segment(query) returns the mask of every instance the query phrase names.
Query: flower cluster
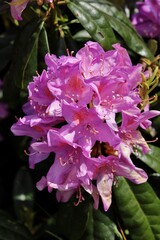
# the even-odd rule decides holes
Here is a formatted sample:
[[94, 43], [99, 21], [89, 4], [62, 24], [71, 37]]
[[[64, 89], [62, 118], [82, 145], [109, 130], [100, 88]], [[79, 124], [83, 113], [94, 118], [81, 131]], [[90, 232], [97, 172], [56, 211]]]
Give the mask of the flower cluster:
[[158, 0], [145, 0], [144, 2], [140, 2], [136, 3], [138, 12], [134, 14], [133, 15], [132, 22], [135, 27], [141, 36], [149, 38], [160, 37], [160, 1]]
[[35, 165], [48, 157], [50, 153], [55, 152], [55, 158], [46, 176], [43, 176], [37, 184], [37, 188], [41, 190], [47, 187], [49, 192], [56, 188], [57, 200], [65, 202], [77, 191], [78, 202], [83, 201], [82, 189], [91, 194], [94, 200], [94, 207], [98, 208], [100, 195], [105, 211], [110, 207], [112, 195], [112, 186], [117, 180], [117, 176], [123, 176], [138, 184], [145, 182], [147, 179], [147, 174], [141, 169], [135, 166], [130, 157], [137, 147], [141, 148], [143, 153], [147, 153], [149, 148], [145, 140], [138, 129], [141, 128], [146, 129], [152, 124], [149, 119], [159, 115], [159, 111], [151, 111], [147, 108], [141, 112], [139, 106], [142, 100], [139, 95], [139, 86], [142, 80], [141, 74], [142, 68], [141, 64], [133, 66], [127, 51], [123, 48], [118, 43], [113, 45], [114, 49], [106, 52], [103, 49], [97, 42], [88, 41], [84, 47], [77, 52], [76, 56], [62, 56], [58, 58], [54, 55], [46, 54], [45, 59], [47, 70], [43, 70], [42, 74], [34, 77], [32, 82], [28, 84], [29, 100], [24, 106], [25, 116], [17, 121], [11, 128], [12, 132], [16, 135], [24, 135], [32, 138], [30, 146], [29, 166], [33, 169]]

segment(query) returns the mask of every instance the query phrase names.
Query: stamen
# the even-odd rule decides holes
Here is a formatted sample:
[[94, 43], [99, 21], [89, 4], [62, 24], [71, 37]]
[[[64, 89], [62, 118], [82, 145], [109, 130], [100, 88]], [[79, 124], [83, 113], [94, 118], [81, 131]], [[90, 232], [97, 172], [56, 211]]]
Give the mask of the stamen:
[[74, 51], [69, 52], [69, 49], [67, 47], [66, 51], [68, 56], [73, 56], [74, 52]]
[[91, 127], [88, 123], [86, 127], [87, 129], [87, 131], [88, 129], [91, 134], [96, 134], [100, 132], [97, 130], [93, 127]]
[[81, 188], [79, 187], [77, 190], [76, 198], [79, 200], [76, 202], [74, 202], [75, 207], [76, 206], [80, 205], [78, 204], [85, 200], [81, 192]]
[[67, 164], [65, 163], [67, 162], [63, 161], [62, 157], [59, 157], [58, 160], [59, 160], [61, 165], [64, 166]]
[[19, 118], [16, 116], [15, 117], [15, 118], [18, 122]]
[[28, 154], [27, 150], [24, 150], [24, 153], [28, 156], [32, 156], [36, 154], [37, 154], [37, 152], [29, 153]]
[[158, 97], [159, 96], [155, 95], [149, 98], [143, 99], [141, 103], [140, 104], [142, 108], [143, 109], [147, 104], [151, 104], [157, 101]]
[[152, 143], [158, 141], [158, 137], [156, 137], [156, 138], [152, 140], [146, 141], [148, 143]]
[[40, 76], [37, 70], [36, 71], [37, 76]]

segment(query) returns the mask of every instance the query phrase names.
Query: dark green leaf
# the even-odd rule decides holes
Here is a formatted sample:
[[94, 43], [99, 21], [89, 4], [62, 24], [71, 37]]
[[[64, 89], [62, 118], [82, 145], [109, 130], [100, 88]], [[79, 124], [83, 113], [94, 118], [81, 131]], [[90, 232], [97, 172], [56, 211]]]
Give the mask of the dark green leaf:
[[89, 211], [89, 215], [86, 229], [81, 239], [81, 240], [85, 239], [86, 240], [114, 240], [116, 235], [120, 238], [118, 239], [122, 239], [120, 234], [114, 222], [112, 222], [108, 216], [100, 211], [101, 210], [96, 210], [91, 206], [90, 205]]
[[[34, 201], [34, 188], [33, 184], [32, 179], [29, 172], [26, 168], [22, 167], [23, 168], [20, 168], [15, 178], [13, 188], [13, 192], [14, 208], [18, 218], [24, 221], [28, 220], [26, 219], [25, 220], [25, 215], [29, 215], [27, 216], [28, 218], [30, 214], [33, 209]], [[31, 221], [31, 219], [28, 219], [29, 220]]]
[[136, 155], [139, 159], [145, 163], [151, 168], [158, 173], [160, 173], [160, 148], [150, 144], [150, 146], [149, 144], [150, 149], [149, 153], [145, 154], [142, 154], [142, 153], [139, 149]]
[[39, 75], [42, 71], [42, 70], [46, 68], [45, 60], [44, 60], [46, 53], [49, 53], [50, 51], [49, 46], [47, 33], [45, 27], [43, 27], [41, 31], [39, 36], [38, 47], [38, 69]]
[[13, 52], [12, 64], [10, 70], [10, 75], [7, 77], [10, 77], [10, 81], [13, 81], [17, 87], [22, 88], [26, 87], [28, 83], [32, 78], [31, 78], [35, 73], [37, 69], [37, 59], [36, 61], [37, 56], [38, 42], [39, 35], [44, 24], [42, 20], [38, 19], [39, 20], [35, 19], [23, 26], [19, 31], [19, 33], [15, 41]]
[[62, 204], [61, 203], [60, 208], [57, 214], [57, 226], [58, 236], [59, 234], [62, 238], [65, 237], [70, 240], [79, 240], [83, 234], [85, 230], [88, 218], [88, 214], [89, 204], [86, 199], [84, 205], [83, 203], [78, 205], [79, 206], [75, 206], [73, 202], [71, 201], [68, 203]]
[[101, 44], [103, 48], [107, 50], [112, 48], [112, 44], [117, 42], [116, 41], [115, 35], [110, 25], [107, 21], [104, 13], [100, 11], [96, 8], [90, 4], [86, 2], [82, 1], [73, 0], [68, 3], [68, 7], [79, 21], [82, 25], [88, 32], [93, 38], [93, 39]]
[[100, 11], [105, 13], [107, 20], [110, 24], [110, 25], [123, 39], [128, 47], [134, 51], [142, 56], [149, 57], [147, 58], [153, 59], [154, 57], [153, 55], [143, 40], [140, 35], [138, 35], [136, 31], [130, 21], [126, 16], [122, 9], [117, 7], [113, 4], [107, 1], [104, 2], [103, 0], [97, 0], [97, 3], [93, 2], [94, 3], [90, 3], [97, 8]]
[[0, 239], [3, 240], [15, 240], [13, 239], [20, 240], [33, 240], [33, 238], [29, 231], [28, 230], [25, 226], [19, 223], [14, 220], [7, 214], [1, 210], [0, 211]]
[[[109, 1], [99, 0], [94, 1], [92, 0], [86, 0], [82, 1], [72, 0], [69, 6], [70, 9], [79, 20], [83, 26], [95, 40], [99, 42], [105, 49], [109, 49], [113, 43], [115, 43], [115, 35], [113, 38], [113, 30], [123, 39], [125, 43], [131, 50], [140, 55], [151, 59], [155, 58], [143, 40], [133, 27], [131, 23], [122, 10], [110, 2]], [[104, 38], [103, 40], [108, 42], [106, 44], [98, 38], [98, 32], [102, 34]], [[97, 29], [102, 27], [101, 32], [100, 30], [96, 31]], [[75, 3], [74, 7], [71, 5]], [[91, 25], [93, 27], [88, 27]], [[118, 42], [120, 40], [116, 40]]]
[[160, 184], [160, 174], [158, 173], [151, 173], [153, 174], [149, 174], [149, 178], [148, 181], [156, 193], [158, 197], [159, 199], [160, 197], [160, 186], [159, 188]]
[[29, 56], [28, 55], [28, 59], [26, 59], [26, 62], [24, 66], [23, 64], [23, 62], [21, 67], [23, 68], [22, 71], [22, 75], [17, 76], [17, 81], [14, 82], [20, 87], [20, 85], [22, 89], [26, 90], [29, 82], [32, 81], [33, 76], [36, 75], [36, 71], [38, 67], [37, 64], [38, 47], [38, 43], [36, 40], [33, 44], [33, 46]]
[[9, 46], [2, 48], [4, 49], [0, 49], [0, 71], [4, 69], [7, 65], [9, 63], [12, 52], [12, 46], [11, 45], [7, 45]]
[[147, 43], [147, 45], [150, 50], [153, 54], [154, 55], [156, 55], [156, 53], [158, 49], [158, 41], [157, 41], [154, 39], [149, 39]]
[[137, 185], [127, 181], [123, 178], [120, 177], [118, 187], [114, 188], [114, 194], [118, 211], [122, 220], [124, 224], [124, 228], [128, 230], [132, 239], [137, 240], [147, 239], [152, 240], [156, 240], [160, 239], [160, 202], [155, 193], [151, 187], [147, 182], [143, 184]]
[[[18, 101], [20, 100], [20, 94], [24, 92], [24, 97], [26, 92], [26, 88], [28, 84], [32, 79], [32, 76], [36, 74], [37, 66], [38, 43], [38, 41], [39, 35], [44, 23], [42, 20], [38, 19], [34, 19], [20, 28], [15, 41], [13, 49], [13, 55], [10, 68], [5, 77], [4, 92], [4, 97], [5, 99], [9, 104], [11, 108], [16, 106]], [[20, 92], [21, 90], [22, 88], [22, 92]]]
[[4, 69], [10, 61], [11, 60], [12, 52], [13, 44], [15, 36], [15, 34], [7, 33], [0, 36], [0, 71]]

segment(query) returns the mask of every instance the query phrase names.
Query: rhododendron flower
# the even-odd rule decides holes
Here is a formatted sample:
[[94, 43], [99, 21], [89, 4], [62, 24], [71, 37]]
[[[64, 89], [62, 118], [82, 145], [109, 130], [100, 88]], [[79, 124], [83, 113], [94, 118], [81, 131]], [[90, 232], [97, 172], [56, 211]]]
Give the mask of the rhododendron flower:
[[144, 0], [144, 2], [137, 2], [137, 10], [139, 11], [132, 15], [132, 22], [136, 29], [139, 33], [141, 36], [149, 38], [160, 37], [160, 1], [158, 0]]
[[20, 20], [22, 20], [22, 16], [21, 18], [22, 13], [26, 7], [29, 2], [29, 0], [12, 0], [10, 4], [11, 14], [13, 18], [19, 21]]
[[49, 192], [56, 188], [57, 192], [57, 201], [67, 202], [76, 191], [78, 198], [78, 203], [84, 200], [81, 189], [83, 189], [93, 196], [94, 202], [94, 207], [98, 208], [100, 195], [105, 211], [110, 207], [112, 196], [112, 186], [117, 180], [117, 176], [123, 176], [137, 184], [144, 183], [147, 179], [147, 175], [143, 170], [136, 167], [132, 162], [131, 155], [137, 148], [141, 148], [143, 153], [149, 152], [149, 147], [146, 141], [140, 133], [140, 128], [147, 129], [151, 124], [150, 119], [160, 114], [160, 112], [152, 110], [141, 111], [139, 107], [142, 100], [139, 94], [139, 86], [142, 81], [142, 65], [140, 64], [133, 66], [127, 51], [118, 44], [113, 45], [114, 49], [106, 52], [103, 49], [97, 42], [88, 41], [83, 48], [79, 50], [75, 56], [62, 56], [58, 58], [54, 55], [46, 54], [45, 59], [47, 70], [43, 70], [42, 74], [37, 76], [33, 77], [33, 81], [29, 83], [28, 88], [29, 94], [28, 101], [23, 108], [25, 116], [21, 118], [12, 126], [11, 130], [16, 135], [23, 136], [28, 136], [32, 138], [29, 148], [29, 164], [30, 168], [43, 161], [53, 152], [55, 157], [51, 166], [47, 174], [40, 179], [37, 184], [37, 188], [41, 190], [47, 187]]

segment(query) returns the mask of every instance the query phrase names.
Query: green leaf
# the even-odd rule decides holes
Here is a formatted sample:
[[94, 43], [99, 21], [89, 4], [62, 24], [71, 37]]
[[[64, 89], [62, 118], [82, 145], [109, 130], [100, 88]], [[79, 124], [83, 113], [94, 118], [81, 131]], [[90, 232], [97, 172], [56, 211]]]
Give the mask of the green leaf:
[[29, 226], [33, 225], [32, 224], [32, 219], [30, 219], [34, 216], [32, 214], [34, 203], [34, 188], [32, 179], [28, 170], [24, 167], [20, 168], [16, 175], [14, 182], [13, 189], [13, 195], [14, 209], [16, 214], [19, 219], [23, 221]]
[[47, 33], [45, 27], [44, 25], [41, 31], [39, 36], [38, 47], [38, 71], [40, 75], [41, 73], [46, 67], [45, 61], [45, 57], [46, 53], [50, 53], [50, 51], [49, 46]]
[[80, 22], [82, 25], [88, 32], [93, 38], [96, 41], [100, 43], [103, 48], [107, 50], [112, 48], [112, 44], [117, 42], [116, 41], [115, 35], [109, 23], [108, 23], [104, 13], [100, 11], [90, 4], [86, 2], [82, 1], [73, 0], [69, 2], [67, 6], [75, 16]]
[[2, 71], [7, 65], [10, 62], [12, 54], [12, 50], [13, 46], [14, 38], [15, 37], [14, 34], [11, 34], [7, 33], [0, 36], [0, 71]]
[[85, 30], [84, 29], [76, 33], [73, 37], [74, 40], [79, 41], [86, 41], [91, 39], [91, 37], [89, 33]]
[[88, 212], [89, 204], [87, 200], [85, 200], [85, 203], [82, 203], [77, 206], [76, 207], [72, 201], [71, 201], [67, 203], [61, 203], [60, 205], [59, 212], [58, 210], [56, 221], [57, 225], [56, 230], [57, 228], [57, 234], [61, 237], [63, 238], [64, 237], [70, 240], [79, 240], [83, 234], [85, 230], [87, 221], [88, 219]]
[[12, 239], [21, 240], [33, 240], [33, 238], [29, 231], [28, 230], [25, 226], [19, 223], [12, 219], [8, 214], [1, 210], [0, 211], [0, 239], [3, 240], [14, 240]]
[[137, 150], [136, 157], [138, 158], [146, 164], [155, 171], [155, 172], [160, 173], [160, 148], [150, 144], [150, 146], [149, 144], [150, 149], [149, 153], [145, 154], [141, 154], [143, 153], [139, 150]]
[[[145, 43], [143, 39], [136, 31], [133, 27], [130, 21], [122, 10], [122, 9], [108, 1], [100, 0], [92, 1], [94, 0], [86, 0], [82, 1], [72, 0], [75, 4], [74, 8], [69, 6], [70, 9], [79, 20], [83, 26], [95, 40], [99, 42], [105, 49], [110, 49], [111, 45], [115, 42], [115, 35], [113, 38], [113, 30], [122, 38], [125, 43], [131, 50], [140, 55], [151, 59], [155, 58]], [[95, 32], [95, 26], [93, 29], [88, 27], [92, 21], [96, 23], [98, 27], [102, 27], [102, 34], [105, 39], [103, 40], [108, 42], [107, 46], [97, 38], [97, 32]], [[117, 37], [116, 42], [120, 42]], [[85, 17], [87, 13], [88, 18]], [[96, 24], [91, 24], [94, 25]]]
[[41, 20], [32, 20], [34, 21], [28, 23], [20, 33], [20, 35], [18, 38], [18, 42], [14, 43], [16, 47], [21, 46], [21, 48], [19, 52], [21, 60], [19, 59], [20, 62], [16, 65], [19, 71], [17, 75], [18, 75], [16, 80], [15, 81], [17, 85], [18, 86], [24, 88], [28, 85], [28, 82], [32, 80], [32, 76], [35, 75], [37, 68], [37, 59], [38, 47], [38, 43], [39, 35], [43, 26], [44, 22]]
[[5, 77], [4, 92], [4, 96], [5, 100], [9, 103], [10, 107], [12, 108], [16, 106], [18, 101], [20, 101], [20, 96], [21, 92], [25, 96], [28, 83], [32, 80], [32, 76], [36, 74], [37, 66], [38, 43], [38, 41], [39, 35], [44, 24], [44, 22], [40, 19], [35, 18], [37, 19], [33, 19], [29, 22], [20, 28], [15, 41], [13, 48], [13, 55], [10, 68]]
[[95, 210], [90, 204], [89, 211], [89, 215], [86, 229], [81, 239], [81, 240], [85, 239], [86, 240], [113, 240], [115, 239], [115, 235], [117, 235], [119, 239], [122, 239], [121, 235], [118, 230], [114, 222], [112, 222], [110, 218], [105, 214], [100, 211], [101, 210]]
[[103, 0], [97, 0], [96, 4], [95, 2], [91, 3], [94, 6], [100, 11], [105, 13], [106, 15], [107, 20], [110, 24], [110, 25], [123, 39], [128, 47], [136, 53], [137, 53], [142, 56], [149, 57], [147, 58], [153, 59], [154, 57], [152, 53], [149, 49], [145, 43], [143, 39], [136, 31], [130, 21], [127, 17], [123, 10], [115, 5], [108, 1], [105, 1], [105, 4]]
[[17, 87], [22, 88], [26, 87], [29, 81], [31, 80], [37, 69], [37, 57], [38, 41], [39, 35], [43, 26], [44, 22], [40, 19], [33, 19], [33, 20], [24, 25], [19, 31], [19, 34], [18, 34], [14, 44], [13, 54], [12, 63], [10, 70], [10, 81], [13, 81]]
[[158, 49], [158, 41], [154, 39], [149, 39], [147, 43], [147, 45], [151, 52], [152, 52], [155, 56]]
[[160, 239], [160, 202], [155, 193], [151, 187], [147, 182], [143, 184], [136, 185], [128, 181], [120, 177], [118, 187], [114, 187], [114, 196], [116, 201], [116, 205], [119, 212], [120, 218], [123, 220], [124, 228], [128, 230], [131, 237], [131, 239], [138, 240], [147, 239], [152, 240], [156, 240]]

